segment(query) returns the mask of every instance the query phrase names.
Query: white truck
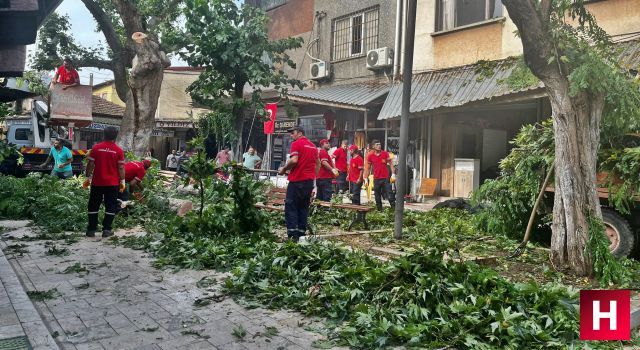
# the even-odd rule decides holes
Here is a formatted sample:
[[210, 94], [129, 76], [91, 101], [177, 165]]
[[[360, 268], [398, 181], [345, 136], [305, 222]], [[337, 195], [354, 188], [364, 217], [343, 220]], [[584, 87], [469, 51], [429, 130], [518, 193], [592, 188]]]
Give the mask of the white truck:
[[11, 157], [5, 160], [0, 166], [0, 171], [6, 175], [23, 176], [30, 172], [43, 172], [50, 173], [53, 166], [53, 161], [45, 168], [39, 167], [47, 159], [54, 140], [58, 138], [62, 139], [65, 146], [71, 150], [74, 157], [72, 164], [74, 174], [80, 173], [84, 167], [84, 159], [88, 151], [84, 149], [79, 149], [79, 133], [74, 133], [72, 128], [65, 126], [58, 126], [50, 125], [48, 121], [48, 107], [45, 101], [33, 101], [30, 116], [6, 118], [7, 136], [8, 143], [15, 145], [23, 156], [23, 164], [19, 166], [17, 157]]

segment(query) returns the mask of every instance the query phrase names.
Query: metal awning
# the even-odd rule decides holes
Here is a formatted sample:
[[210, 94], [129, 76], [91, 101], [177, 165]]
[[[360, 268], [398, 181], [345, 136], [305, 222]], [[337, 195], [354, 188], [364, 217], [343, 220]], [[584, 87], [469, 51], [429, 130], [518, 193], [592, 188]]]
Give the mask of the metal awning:
[[301, 90], [288, 92], [289, 99], [296, 101], [347, 109], [362, 110], [367, 110], [369, 104], [384, 97], [389, 92], [390, 84], [385, 81], [370, 81], [362, 83], [349, 84], [325, 87], [315, 90]]
[[[480, 62], [470, 65], [415, 74], [413, 76], [412, 83], [410, 109], [410, 114], [427, 112], [442, 108], [459, 107], [474, 102], [486, 101], [497, 97], [514, 98], [532, 98], [544, 96], [546, 92], [542, 83], [517, 90], [511, 89], [505, 81], [511, 74], [516, 66], [513, 57], [501, 60]], [[614, 44], [621, 50], [619, 57], [621, 65], [626, 68], [636, 70], [640, 69], [640, 40], [631, 40]], [[400, 82], [392, 87], [378, 117], [379, 120], [399, 118], [401, 113], [402, 85]]]
[[[516, 65], [513, 58], [499, 61], [487, 62], [453, 68], [414, 74], [412, 81], [410, 113], [421, 113], [445, 107], [458, 107], [472, 102], [490, 99], [496, 97], [536, 90], [542, 90], [542, 83], [518, 90], [511, 90], [504, 81], [509, 77]], [[402, 84], [398, 83], [392, 87], [379, 115], [378, 120], [392, 119], [400, 117], [401, 112]]]

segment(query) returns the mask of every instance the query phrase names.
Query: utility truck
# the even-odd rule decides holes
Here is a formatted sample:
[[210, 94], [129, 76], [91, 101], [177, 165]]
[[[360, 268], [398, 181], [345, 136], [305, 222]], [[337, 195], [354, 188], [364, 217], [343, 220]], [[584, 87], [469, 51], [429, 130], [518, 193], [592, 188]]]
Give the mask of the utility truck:
[[0, 166], [0, 171], [5, 174], [18, 176], [22, 176], [30, 172], [43, 172], [50, 173], [53, 167], [52, 161], [47, 167], [39, 167], [46, 160], [55, 139], [61, 139], [64, 145], [72, 151], [73, 157], [72, 167], [74, 174], [79, 174], [83, 169], [84, 159], [88, 151], [79, 147], [80, 143], [79, 133], [75, 132], [77, 128], [88, 126], [92, 121], [92, 108], [91, 87], [81, 85], [65, 89], [58, 83], [51, 91], [50, 103], [37, 100], [32, 101], [30, 116], [6, 118], [7, 142], [16, 146], [22, 155], [23, 163], [19, 164], [17, 156], [6, 159]]

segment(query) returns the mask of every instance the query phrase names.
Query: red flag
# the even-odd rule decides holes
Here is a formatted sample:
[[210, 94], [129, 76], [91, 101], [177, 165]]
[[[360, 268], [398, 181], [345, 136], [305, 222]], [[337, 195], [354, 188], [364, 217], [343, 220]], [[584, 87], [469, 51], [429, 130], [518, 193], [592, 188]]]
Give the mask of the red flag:
[[277, 109], [277, 103], [269, 103], [265, 105], [265, 110], [267, 111], [270, 121], [264, 122], [264, 133], [267, 134], [272, 134], [274, 133], [276, 117]]

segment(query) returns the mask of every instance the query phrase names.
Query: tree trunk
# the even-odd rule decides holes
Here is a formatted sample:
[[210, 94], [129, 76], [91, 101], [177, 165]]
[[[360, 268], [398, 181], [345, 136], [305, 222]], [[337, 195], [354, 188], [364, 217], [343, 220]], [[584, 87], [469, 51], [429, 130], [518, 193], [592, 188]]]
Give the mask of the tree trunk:
[[124, 117], [121, 126], [118, 141], [123, 149], [131, 151], [140, 156], [148, 149], [151, 135], [155, 126], [155, 116], [165, 67], [169, 66], [170, 62], [157, 43], [150, 37], [142, 39], [141, 43], [135, 44], [136, 57], [134, 57], [128, 83], [130, 88], [127, 94], [127, 100]]
[[558, 268], [568, 267], [576, 273], [583, 276], [593, 275], [593, 257], [585, 250], [589, 237], [589, 215], [593, 218], [602, 218], [596, 186], [597, 153], [600, 139], [599, 134], [601, 117], [604, 104], [604, 94], [593, 95], [584, 92], [574, 96], [569, 95], [568, 82], [562, 78], [560, 83], [555, 85], [551, 82], [545, 82], [552, 106], [555, 141], [555, 196], [554, 200], [551, 251], [551, 262]]

